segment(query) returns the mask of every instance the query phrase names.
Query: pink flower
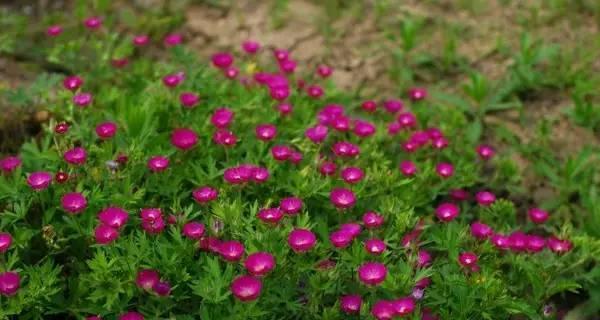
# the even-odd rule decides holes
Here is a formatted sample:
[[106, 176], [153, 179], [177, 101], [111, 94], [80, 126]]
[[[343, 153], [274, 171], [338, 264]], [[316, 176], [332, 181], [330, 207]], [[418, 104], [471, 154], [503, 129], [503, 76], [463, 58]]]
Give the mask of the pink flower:
[[225, 128], [229, 126], [233, 119], [234, 115], [233, 111], [227, 108], [220, 108], [215, 110], [211, 118], [211, 122], [215, 127], [220, 128]]
[[293, 107], [291, 104], [287, 103], [282, 103], [277, 106], [277, 109], [283, 117], [284, 116], [289, 115], [293, 111]]
[[182, 106], [186, 108], [191, 108], [195, 107], [198, 103], [200, 99], [198, 95], [194, 93], [190, 92], [184, 92], [180, 94], [179, 99]]
[[20, 288], [20, 277], [18, 273], [10, 271], [5, 271], [7, 272], [0, 273], [0, 295], [7, 296], [7, 297], [14, 296]]
[[182, 43], [183, 41], [183, 37], [181, 34], [177, 33], [172, 33], [167, 35], [166, 35], [164, 39], [163, 40], [163, 44], [167, 47], [171, 47], [176, 46]]
[[337, 131], [342, 132], [346, 132], [350, 130], [350, 119], [344, 115], [340, 115], [330, 120], [329, 123], [330, 126]]
[[164, 281], [160, 281], [156, 283], [155, 283], [152, 289], [158, 296], [166, 296], [170, 295], [171, 291], [171, 286], [169, 282]]
[[345, 313], [346, 314], [356, 314], [360, 313], [360, 311], [362, 303], [362, 297], [359, 295], [345, 295], [340, 297], [340, 305], [341, 311]]
[[283, 73], [290, 74], [294, 73], [297, 66], [297, 63], [293, 60], [289, 59], [287, 60], [279, 61], [279, 65], [280, 69]]
[[403, 112], [405, 113], [400, 113], [397, 118], [398, 124], [403, 128], [413, 128], [416, 126], [417, 122], [416, 116], [413, 113], [409, 112]]
[[292, 149], [284, 145], [276, 145], [271, 148], [271, 153], [274, 159], [278, 161], [284, 161], [289, 159], [292, 153]]
[[117, 128], [117, 124], [113, 122], [104, 122], [95, 127], [95, 131], [99, 138], [103, 139], [107, 139], [111, 138], [116, 134]]
[[233, 66], [229, 67], [224, 70], [223, 71], [224, 75], [229, 79], [235, 79], [239, 73], [239, 69]]
[[61, 183], [61, 184], [65, 182], [69, 179], [69, 175], [67, 173], [63, 172], [57, 172], [55, 175], [55, 180], [57, 183]]
[[161, 172], [167, 169], [169, 165], [169, 161], [168, 158], [161, 156], [153, 156], [148, 160], [147, 167], [153, 172]]
[[439, 205], [436, 209], [436, 215], [440, 220], [444, 222], [448, 222], [453, 220], [459, 215], [460, 211], [459, 207], [456, 205], [452, 203], [444, 203]]
[[476, 151], [479, 156], [482, 160], [488, 160], [492, 158], [495, 154], [495, 152], [494, 148], [488, 145], [479, 145], [478, 147], [477, 145]]
[[422, 268], [427, 267], [431, 264], [432, 258], [429, 252], [425, 250], [419, 250], [417, 256], [417, 267]]
[[532, 208], [528, 210], [528, 215], [530, 219], [533, 223], [540, 224], [545, 222], [548, 220], [549, 216], [548, 212], [539, 208]]
[[498, 249], [502, 250], [506, 250], [510, 248], [509, 242], [509, 238], [501, 234], [493, 234], [490, 238], [491, 243]]
[[46, 30], [46, 34], [51, 37], [55, 37], [59, 35], [63, 32], [63, 28], [61, 26], [57, 25], [51, 25], [53, 26], [49, 26]]
[[493, 231], [491, 227], [478, 221], [476, 221], [472, 223], [470, 228], [472, 236], [480, 240], [483, 240], [488, 238], [493, 235]]
[[361, 106], [362, 109], [367, 112], [372, 112], [376, 111], [377, 105], [375, 101], [371, 100], [367, 100], [362, 103]]
[[384, 221], [384, 217], [381, 215], [373, 211], [368, 211], [363, 215], [362, 219], [364, 224], [366, 228], [377, 228], [383, 225]]
[[301, 253], [306, 252], [312, 249], [316, 244], [316, 235], [309, 230], [305, 229], [297, 229], [292, 230], [288, 236], [288, 245], [297, 253]]
[[346, 248], [351, 243], [354, 238], [351, 233], [345, 230], [339, 230], [331, 233], [329, 237], [330, 242], [331, 242], [334, 247], [339, 249]]
[[439, 163], [436, 167], [436, 172], [439, 176], [443, 178], [447, 178], [451, 177], [454, 173], [454, 168], [452, 164], [448, 163]]
[[365, 250], [370, 254], [375, 255], [379, 255], [383, 253], [386, 249], [386, 245], [385, 242], [379, 239], [370, 239], [366, 241], [365, 240], [364, 246]]
[[295, 197], [287, 197], [289, 198], [285, 198], [281, 199], [279, 207], [283, 213], [290, 215], [294, 215], [296, 214], [302, 209], [303, 205], [302, 199]]
[[326, 126], [321, 124], [317, 124], [316, 126], [310, 127], [305, 130], [305, 136], [309, 139], [314, 143], [318, 144], [324, 141], [328, 134], [329, 130]]
[[194, 221], [189, 221], [191, 222], [188, 222], [183, 226], [182, 231], [183, 235], [187, 237], [187, 238], [199, 240], [204, 234], [205, 232], [205, 227], [202, 223]]
[[361, 169], [357, 167], [346, 167], [348, 168], [344, 168], [341, 172], [342, 179], [347, 183], [351, 184], [355, 184], [363, 180], [363, 179], [365, 175], [362, 169]]
[[124, 226], [127, 222], [129, 218], [129, 214], [124, 209], [117, 207], [107, 207], [98, 213], [98, 218], [102, 224], [113, 228], [118, 229]]
[[67, 213], [74, 214], [82, 213], [81, 212], [86, 209], [87, 205], [87, 200], [81, 193], [73, 192], [72, 193], [68, 193], [62, 196], [61, 201], [62, 207]]
[[405, 176], [407, 177], [411, 177], [415, 175], [417, 171], [416, 165], [411, 161], [409, 160], [405, 160], [400, 163], [399, 168], [400, 172]]
[[387, 112], [390, 113], [396, 113], [400, 111], [404, 108], [402, 101], [394, 99], [390, 99], [383, 102], [383, 105]]
[[358, 275], [361, 282], [367, 285], [373, 286], [381, 284], [386, 278], [387, 274], [387, 269], [384, 264], [377, 262], [366, 262], [358, 268]]
[[137, 312], [131, 311], [128, 312], [119, 316], [119, 320], [143, 320], [145, 319], [143, 315]]
[[289, 57], [289, 53], [287, 50], [283, 49], [274, 49], [273, 53], [274, 53], [275, 58], [279, 61], [287, 60]]
[[496, 201], [496, 197], [493, 193], [486, 191], [481, 191], [476, 194], [476, 200], [480, 206], [482, 206], [486, 207], [491, 205], [492, 204]]
[[377, 320], [390, 320], [394, 318], [396, 314], [396, 311], [393, 305], [390, 301], [385, 300], [382, 300], [378, 301], [372, 306], [371, 313]]
[[195, 201], [201, 204], [203, 204], [216, 200], [218, 196], [218, 191], [215, 189], [211, 187], [207, 186], [204, 186], [197, 189], [195, 189], [192, 193], [192, 195]]
[[105, 225], [102, 224], [97, 227], [96, 228], [94, 233], [96, 242], [97, 244], [104, 245], [109, 244], [116, 240], [119, 236], [118, 230], [112, 227]]
[[511, 250], [515, 252], [521, 252], [526, 250], [527, 242], [527, 235], [520, 231], [515, 231], [508, 236], [508, 243]]
[[10, 173], [17, 169], [17, 168], [21, 166], [22, 162], [22, 161], [19, 157], [15, 156], [8, 156], [0, 161], [0, 169], [6, 173]]
[[330, 200], [335, 207], [339, 209], [349, 209], [353, 207], [356, 203], [356, 199], [354, 194], [351, 190], [343, 188], [334, 188], [330, 193]]
[[219, 52], [214, 54], [211, 58], [212, 64], [216, 67], [220, 69], [225, 69], [229, 67], [233, 64], [234, 59], [232, 55], [229, 53], [223, 52]]
[[63, 134], [67, 132], [69, 128], [69, 124], [65, 122], [61, 122], [57, 123], [54, 129], [55, 133], [59, 134]]
[[367, 121], [361, 120], [355, 120], [354, 122], [354, 126], [353, 133], [359, 137], [364, 138], [374, 135], [376, 131], [376, 126], [371, 123]]
[[246, 259], [244, 263], [245, 268], [251, 275], [259, 277], [264, 276], [269, 273], [274, 269], [275, 265], [275, 260], [274, 256], [269, 253], [265, 252], [256, 252], [249, 255]]
[[244, 253], [245, 249], [243, 244], [237, 241], [231, 240], [222, 242], [219, 246], [219, 253], [222, 258], [227, 261], [231, 262], [235, 262], [240, 261]]
[[283, 212], [278, 208], [266, 208], [259, 210], [257, 214], [257, 218], [266, 223], [275, 224], [277, 224], [283, 217]]
[[438, 138], [432, 139], [431, 143], [433, 148], [439, 150], [441, 150], [447, 147], [448, 145], [448, 141], [445, 137], [442, 137]]
[[231, 291], [235, 298], [243, 302], [251, 301], [255, 300], [260, 296], [262, 288], [262, 282], [258, 279], [252, 276], [242, 275], [234, 279], [231, 284]]
[[426, 98], [428, 94], [426, 89], [424, 88], [419, 87], [415, 87], [408, 90], [410, 91], [408, 92], [410, 100], [414, 102], [419, 101], [420, 101]]
[[343, 231], [347, 232], [354, 238], [361, 234], [362, 229], [361, 225], [357, 223], [345, 223], [340, 226], [340, 230]]
[[228, 130], [224, 129], [218, 129], [213, 135], [213, 142], [214, 142], [219, 145], [224, 145], [222, 146], [229, 147], [234, 146], [237, 142], [237, 138], [234, 133]]
[[250, 40], [247, 40], [242, 43], [242, 50], [248, 54], [256, 54], [260, 48], [260, 44], [258, 42]]
[[261, 167], [254, 167], [252, 171], [251, 180], [256, 183], [262, 183], [268, 180], [270, 176], [270, 174], [267, 168]]
[[277, 127], [271, 124], [261, 124], [257, 126], [256, 125], [255, 132], [256, 136], [259, 140], [264, 141], [269, 141], [276, 137], [277, 131]]
[[179, 85], [185, 79], [183, 74], [181, 73], [174, 73], [176, 74], [171, 74], [165, 75], [162, 79], [163, 84], [167, 87], [169, 88], [173, 88]]
[[549, 249], [553, 252], [558, 253], [560, 254], [565, 253], [571, 250], [573, 246], [571, 242], [568, 240], [562, 240], [554, 236], [552, 236], [547, 239], [547, 245]]
[[150, 37], [147, 35], [136, 35], [132, 40], [133, 45], [140, 47], [148, 44], [150, 40]]
[[342, 142], [338, 142], [333, 145], [332, 149], [335, 155], [341, 157], [353, 157], [358, 156], [360, 152], [360, 148], [357, 146], [349, 142], [343, 141]]
[[83, 92], [82, 92], [75, 94], [73, 97], [73, 103], [77, 106], [83, 108], [89, 106], [92, 102], [93, 98], [91, 93]]
[[92, 30], [100, 28], [102, 26], [102, 22], [103, 22], [101, 17], [99, 17], [93, 16], [95, 17], [90, 17], [85, 19], [84, 22], [85, 27]]
[[0, 253], [5, 253], [10, 247], [12, 244], [13, 240], [12, 235], [6, 232], [0, 232]]
[[401, 317], [409, 314], [413, 312], [415, 308], [415, 302], [413, 298], [409, 297], [405, 297], [398, 299], [391, 302], [393, 307], [395, 310], [396, 315]]
[[333, 68], [330, 67], [326, 65], [319, 65], [317, 68], [317, 73], [320, 77], [325, 78], [329, 77], [333, 72]]
[[250, 179], [252, 174], [252, 170], [244, 167], [239, 166], [225, 169], [223, 177], [226, 182], [230, 184], [241, 184], [246, 182]]
[[459, 255], [458, 259], [460, 264], [464, 267], [470, 267], [476, 264], [478, 260], [477, 256], [474, 253], [470, 252], [464, 252]]
[[535, 235], [527, 235], [527, 237], [526, 250], [530, 252], [535, 253], [542, 251], [545, 248], [546, 244], [546, 240], [542, 237]]
[[63, 155], [64, 160], [69, 163], [75, 165], [80, 165], [84, 164], [87, 158], [87, 154], [85, 149], [81, 147], [76, 147], [74, 148], [66, 151]]
[[449, 193], [450, 197], [455, 201], [464, 201], [469, 199], [470, 195], [466, 190], [462, 189], [453, 189], [449, 191]]
[[73, 76], [67, 76], [63, 81], [63, 87], [68, 90], [73, 91], [75, 91], [80, 88], [83, 83], [83, 79], [80, 77], [75, 75]]
[[324, 176], [331, 176], [335, 174], [337, 170], [337, 167], [335, 163], [329, 161], [325, 161], [320, 165], [319, 169], [320, 173]]
[[138, 288], [145, 290], [151, 290], [154, 286], [156, 284], [160, 281], [160, 277], [159, 273], [155, 270], [151, 269], [143, 269], [139, 271], [138, 272], [136, 278], [136, 284]]
[[172, 132], [171, 137], [171, 144], [177, 148], [181, 150], [188, 150], [192, 148], [196, 145], [198, 141], [198, 137], [196, 133], [190, 129], [182, 128], [180, 129], [176, 129]]
[[311, 97], [317, 99], [322, 97], [324, 93], [324, 91], [320, 86], [316, 85], [312, 85], [307, 88], [307, 94]]
[[30, 173], [28, 177], [27, 178], [27, 182], [28, 184], [32, 189], [37, 191], [45, 189], [49, 186], [52, 180], [52, 176], [49, 172], [39, 171], [41, 172], [36, 172]]

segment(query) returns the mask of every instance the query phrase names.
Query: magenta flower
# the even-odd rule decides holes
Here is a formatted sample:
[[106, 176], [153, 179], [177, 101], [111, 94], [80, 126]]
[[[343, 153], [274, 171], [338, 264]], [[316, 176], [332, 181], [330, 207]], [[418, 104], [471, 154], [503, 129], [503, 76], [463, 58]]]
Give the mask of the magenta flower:
[[147, 35], [137, 35], [133, 37], [132, 42], [133, 45], [139, 47], [144, 46], [148, 44], [150, 40], [150, 37]]
[[297, 151], [293, 151], [290, 156], [289, 160], [292, 164], [297, 165], [303, 160], [303, 155], [301, 152]]
[[166, 35], [164, 39], [163, 40], [163, 44], [167, 47], [173, 47], [178, 45], [182, 43], [183, 41], [183, 35], [182, 35], [178, 33], [172, 33], [167, 35]]
[[354, 194], [351, 190], [343, 188], [334, 188], [330, 193], [330, 200], [335, 207], [339, 209], [349, 209], [353, 207], [356, 203], [356, 199]]
[[117, 207], [108, 207], [98, 212], [98, 218], [100, 222], [104, 225], [114, 228], [118, 229], [124, 226], [127, 222], [129, 218], [129, 214], [124, 209]]
[[478, 260], [477, 255], [471, 252], [464, 252], [459, 255], [458, 260], [460, 264], [464, 267], [470, 267], [476, 264]]
[[448, 145], [448, 140], [444, 137], [441, 137], [433, 139], [432, 138], [431, 143], [433, 148], [439, 150], [441, 150], [447, 147]]
[[329, 123], [330, 126], [337, 131], [342, 132], [346, 132], [350, 130], [350, 119], [345, 116], [341, 115], [332, 119]]
[[37, 191], [45, 189], [49, 186], [52, 180], [52, 176], [49, 172], [39, 171], [41, 172], [36, 172], [30, 173], [28, 177], [27, 178], [27, 183], [32, 189]]
[[466, 190], [462, 189], [453, 189], [449, 191], [449, 193], [450, 197], [455, 201], [464, 201], [469, 199], [470, 195]]
[[379, 239], [370, 239], [366, 241], [365, 240], [364, 246], [365, 250], [370, 254], [375, 255], [379, 255], [383, 253], [386, 249], [386, 245], [385, 242]]
[[246, 302], [256, 300], [260, 296], [262, 288], [262, 282], [258, 279], [252, 276], [242, 275], [234, 279], [231, 284], [231, 291], [235, 298], [243, 302]]
[[347, 232], [354, 238], [361, 234], [362, 229], [361, 225], [357, 223], [345, 223], [340, 226], [340, 230], [343, 231]]
[[342, 142], [338, 142], [333, 145], [332, 149], [335, 155], [341, 157], [353, 157], [358, 156], [360, 152], [360, 148], [357, 146], [349, 142], [343, 141]]
[[10, 271], [5, 271], [7, 272], [0, 273], [0, 295], [10, 297], [16, 294], [20, 287], [20, 277], [18, 273]]
[[391, 99], [383, 102], [383, 105], [387, 112], [390, 113], [396, 113], [400, 111], [404, 108], [404, 103], [403, 105], [402, 101], [395, 99]]
[[289, 53], [287, 50], [283, 49], [274, 49], [273, 53], [276, 59], [279, 61], [287, 60], [289, 57]]
[[344, 168], [341, 172], [342, 179], [347, 183], [351, 184], [355, 184], [363, 180], [363, 179], [365, 175], [363, 170], [357, 167], [346, 167], [348, 168]]
[[61, 184], [65, 182], [69, 179], [69, 175], [67, 173], [63, 172], [57, 172], [55, 175], [55, 180], [56, 182]]
[[51, 25], [53, 26], [49, 26], [46, 30], [46, 34], [51, 37], [55, 37], [59, 35], [63, 32], [63, 28], [59, 25]]
[[199, 240], [204, 234], [205, 232], [205, 227], [202, 223], [194, 221], [189, 221], [191, 222], [188, 222], [183, 226], [182, 231], [183, 235], [187, 237], [187, 238]]
[[495, 202], [496, 201], [496, 197], [493, 193], [486, 191], [481, 191], [477, 193], [475, 197], [478, 204], [485, 207], [489, 206]]
[[291, 74], [295, 72], [297, 65], [297, 63], [293, 60], [289, 59], [287, 60], [279, 61], [279, 67], [282, 72], [287, 74]]
[[285, 198], [281, 199], [279, 207], [284, 214], [292, 215], [296, 214], [301, 210], [303, 206], [303, 200], [297, 197], [287, 197], [289, 198]]
[[478, 147], [477, 145], [476, 151], [479, 156], [482, 160], [488, 160], [492, 158], [495, 154], [495, 152], [494, 148], [488, 145], [479, 145]]
[[87, 200], [81, 193], [73, 192], [72, 193], [68, 193], [62, 196], [61, 201], [62, 207], [67, 213], [74, 214], [82, 213], [81, 212], [86, 209], [87, 205]]
[[358, 268], [358, 275], [361, 282], [367, 285], [373, 286], [381, 284], [386, 278], [387, 274], [387, 269], [385, 265], [381, 263], [377, 262], [366, 262]]
[[259, 51], [261, 46], [260, 45], [258, 42], [250, 40], [247, 40], [242, 43], [242, 48], [245, 53], [250, 54], [255, 54]]
[[257, 214], [257, 218], [266, 223], [275, 224], [277, 224], [283, 217], [284, 213], [278, 208], [264, 208], [259, 210]]
[[192, 195], [195, 201], [201, 204], [203, 204], [216, 200], [218, 196], [218, 191], [215, 189], [211, 187], [207, 186], [203, 186], [194, 190], [192, 193]]
[[377, 108], [377, 105], [375, 101], [371, 100], [367, 100], [362, 103], [361, 106], [362, 109], [367, 112], [375, 112]]
[[[282, 103], [277, 106], [277, 109], [283, 117], [284, 116], [289, 115], [293, 111], [293, 107], [291, 104], [287, 103]], [[287, 98], [287, 95], [286, 96]]]
[[312, 142], [317, 144], [323, 142], [327, 136], [329, 130], [326, 126], [321, 124], [317, 124], [316, 126], [310, 127], [305, 130], [305, 136], [312, 141]]
[[391, 301], [383, 300], [379, 300], [381, 301], [378, 301], [372, 306], [371, 313], [375, 319], [380, 320], [390, 320], [394, 318], [396, 314], [396, 311]]
[[235, 79], [239, 73], [239, 69], [233, 66], [229, 67], [224, 70], [223, 69], [223, 74], [229, 79]]
[[237, 138], [234, 133], [228, 130], [224, 129], [218, 129], [213, 135], [213, 140], [216, 144], [228, 147], [234, 146], [237, 142]]
[[261, 167], [254, 167], [252, 170], [251, 180], [256, 183], [261, 183], [265, 182], [269, 179], [270, 175], [270, 174], [267, 168]]
[[218, 108], [220, 109], [216, 109], [211, 117], [211, 122], [215, 127], [223, 129], [224, 128], [228, 127], [231, 123], [233, 119], [234, 115], [233, 111], [227, 108]]
[[422, 268], [427, 267], [431, 264], [432, 258], [429, 252], [425, 250], [422, 249], [418, 251], [417, 258], [417, 267]]
[[554, 236], [552, 236], [547, 239], [547, 245], [549, 249], [553, 252], [561, 254], [569, 251], [572, 249], [573, 245], [569, 240], [562, 240]]
[[364, 138], [374, 135], [376, 131], [376, 129], [375, 125], [367, 121], [361, 120], [355, 120], [354, 122], [354, 126], [353, 133], [359, 137]]
[[360, 311], [362, 303], [362, 297], [359, 295], [345, 295], [340, 297], [340, 310], [346, 314], [356, 314], [360, 313]]
[[340, 230], [332, 232], [329, 236], [329, 239], [332, 244], [334, 247], [339, 249], [346, 248], [351, 243], [354, 238], [352, 234], [349, 232], [345, 230]]
[[452, 164], [448, 163], [439, 163], [436, 167], [436, 172], [439, 176], [443, 178], [447, 178], [451, 177], [454, 173], [454, 168]]
[[171, 74], [165, 75], [162, 79], [163, 84], [167, 87], [169, 88], [173, 88], [179, 85], [184, 79], [183, 75], [179, 73], [175, 73], [177, 74]]
[[84, 22], [85, 27], [92, 30], [100, 28], [102, 26], [102, 22], [103, 22], [101, 17], [93, 16], [95, 17], [90, 17], [85, 19]]
[[12, 244], [13, 240], [12, 235], [6, 232], [0, 232], [0, 253], [5, 253], [10, 247]]
[[83, 108], [89, 106], [92, 102], [93, 98], [91, 93], [83, 92], [82, 92], [75, 94], [73, 97], [73, 103], [77, 106]]
[[277, 131], [277, 127], [271, 124], [261, 124], [257, 126], [256, 125], [255, 132], [256, 136], [259, 140], [264, 141], [269, 141], [276, 137]]
[[107, 139], [111, 138], [116, 134], [117, 128], [117, 124], [113, 122], [104, 122], [95, 127], [95, 131], [99, 138], [103, 139]]
[[524, 233], [520, 231], [515, 231], [508, 236], [508, 243], [511, 250], [515, 252], [521, 252], [526, 250], [527, 244], [527, 235]]
[[335, 163], [329, 161], [325, 161], [320, 165], [319, 170], [319, 172], [324, 176], [330, 176], [335, 175], [336, 171], [337, 171], [337, 167]]
[[289, 159], [292, 153], [292, 149], [284, 145], [276, 145], [271, 148], [271, 153], [274, 159], [278, 161], [284, 161]]
[[119, 236], [119, 234], [118, 230], [112, 227], [102, 224], [97, 227], [96, 228], [94, 233], [95, 239], [97, 244], [104, 245], [109, 244], [116, 240]]
[[377, 228], [384, 224], [384, 217], [381, 215], [373, 211], [368, 211], [363, 215], [362, 219], [364, 224], [366, 228]]
[[0, 161], [0, 169], [6, 173], [10, 173], [17, 169], [22, 164], [22, 160], [19, 157], [15, 156], [8, 156]]
[[87, 154], [85, 149], [81, 147], [76, 147], [66, 151], [63, 155], [64, 160], [70, 164], [76, 165], [80, 165], [84, 164], [87, 158]]
[[506, 250], [510, 247], [509, 243], [509, 239], [508, 237], [501, 234], [493, 234], [490, 238], [491, 243], [498, 249], [502, 250]]
[[307, 93], [309, 96], [309, 97], [317, 99], [322, 97], [324, 94], [324, 89], [317, 85], [312, 85], [307, 88]]
[[236, 262], [241, 260], [243, 255], [244, 255], [245, 249], [243, 244], [237, 241], [231, 240], [225, 241], [220, 243], [219, 248], [219, 253], [222, 258], [227, 261], [232, 262]]
[[288, 236], [288, 245], [297, 253], [301, 253], [306, 252], [312, 249], [316, 244], [316, 237], [314, 233], [309, 230], [305, 229], [297, 229], [292, 230]]
[[127, 312], [127, 313], [120, 315], [118, 320], [143, 320], [145, 319], [143, 315], [137, 312], [131, 311]]
[[181, 150], [188, 150], [192, 148], [197, 144], [198, 140], [198, 136], [193, 130], [184, 128], [179, 128], [181, 129], [176, 129], [172, 132], [171, 137], [171, 144], [177, 148]]
[[411, 101], [416, 102], [416, 101], [420, 101], [426, 98], [428, 94], [426, 89], [421, 87], [416, 87], [409, 89], [409, 90], [408, 94]]
[[171, 292], [171, 286], [169, 282], [164, 281], [160, 281], [156, 283], [155, 283], [153, 287], [152, 288], [155, 293], [159, 296], [169, 296]]
[[160, 276], [157, 270], [150, 269], [143, 269], [138, 272], [136, 278], [136, 284], [138, 288], [149, 291], [160, 281]]
[[67, 76], [63, 81], [63, 87], [68, 90], [73, 91], [75, 91], [81, 87], [83, 83], [83, 79], [80, 77], [75, 75], [73, 76]]
[[61, 122], [57, 123], [54, 129], [54, 132], [58, 134], [63, 134], [67, 132], [69, 128], [69, 124], [65, 122]]
[[409, 112], [403, 112], [405, 113], [400, 113], [397, 118], [397, 121], [399, 125], [403, 128], [413, 128], [416, 126], [417, 122], [416, 116], [413, 113]]
[[480, 240], [483, 240], [488, 238], [493, 235], [493, 231], [492, 228], [485, 224], [478, 221], [476, 221], [471, 224], [470, 228], [472, 236]]
[[246, 259], [244, 263], [245, 268], [251, 275], [259, 277], [264, 276], [272, 271], [275, 267], [276, 262], [274, 257], [272, 254], [265, 252], [256, 252], [249, 255]]
[[540, 224], [545, 222], [548, 220], [549, 216], [548, 212], [539, 208], [532, 208], [528, 210], [528, 215], [530, 219], [533, 223]]
[[320, 77], [325, 78], [329, 77], [333, 72], [333, 68], [329, 66], [325, 65], [319, 65], [317, 68], [317, 73]]
[[184, 92], [180, 94], [179, 99], [182, 106], [186, 108], [192, 108], [196, 106], [199, 103], [200, 99], [198, 95], [194, 93], [190, 92]]
[[163, 215], [159, 216], [155, 219], [143, 219], [142, 222], [141, 227], [147, 232], [151, 234], [159, 234], [165, 229], [166, 225], [162, 216]]
[[161, 156], [154, 156], [149, 159], [147, 163], [147, 167], [153, 172], [161, 172], [167, 169], [169, 165], [169, 159], [165, 157]]
[[211, 58], [212, 64], [216, 67], [220, 69], [225, 69], [229, 67], [233, 64], [234, 60], [233, 56], [229, 53], [223, 52], [219, 52], [214, 54]]
[[409, 314], [413, 312], [415, 308], [415, 302], [413, 298], [409, 297], [404, 297], [399, 299], [391, 301], [393, 307], [395, 311], [396, 315], [402, 317]]
[[460, 208], [456, 205], [452, 203], [441, 203], [436, 209], [436, 215], [440, 220], [444, 222], [448, 222], [453, 220], [458, 216], [460, 212]]
[[417, 167], [416, 166], [413, 162], [409, 160], [405, 160], [400, 163], [399, 168], [400, 172], [405, 176], [407, 177], [411, 177], [415, 175], [417, 171]]
[[535, 235], [527, 235], [527, 237], [526, 250], [530, 252], [535, 253], [542, 251], [545, 248], [546, 244], [546, 240], [542, 237]]

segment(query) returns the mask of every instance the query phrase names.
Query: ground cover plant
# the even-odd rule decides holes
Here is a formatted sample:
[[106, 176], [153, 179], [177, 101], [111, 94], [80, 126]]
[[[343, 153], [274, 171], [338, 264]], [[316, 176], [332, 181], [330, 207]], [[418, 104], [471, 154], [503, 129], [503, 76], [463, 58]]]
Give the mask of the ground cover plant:
[[[50, 117], [40, 136], [1, 160], [0, 195], [2, 210], [0, 225], [0, 315], [5, 318], [172, 319], [349, 319], [356, 318], [461, 319], [556, 318], [559, 304], [572, 292], [593, 296], [599, 281], [597, 262], [600, 246], [593, 230], [581, 231], [594, 215], [566, 216], [532, 203], [525, 206], [509, 201], [515, 170], [503, 154], [480, 134], [486, 107], [501, 109], [508, 103], [494, 100], [483, 78], [475, 73], [464, 89], [466, 102], [413, 85], [398, 88], [397, 97], [377, 96], [359, 100], [354, 93], [338, 90], [331, 78], [336, 70], [325, 64], [300, 66], [286, 47], [267, 48], [250, 38], [230, 52], [216, 52], [205, 62], [185, 47], [184, 37], [175, 31], [149, 37], [143, 28], [118, 32], [119, 23], [101, 15], [87, 15], [69, 25], [54, 23], [45, 27], [43, 59], [69, 66], [64, 75], [42, 75], [33, 86], [7, 92], [10, 103], [45, 105]], [[580, 194], [588, 211], [597, 204], [595, 191], [585, 190], [584, 179], [595, 179], [589, 168], [590, 151], [582, 152], [563, 164], [533, 142], [528, 152], [543, 159], [537, 169], [559, 188], [561, 200]], [[585, 122], [585, 98], [571, 115]], [[529, 76], [535, 62], [525, 57], [521, 66]], [[151, 49], [160, 46], [169, 54], [159, 60]], [[409, 38], [413, 27], [406, 25], [403, 33]]]

